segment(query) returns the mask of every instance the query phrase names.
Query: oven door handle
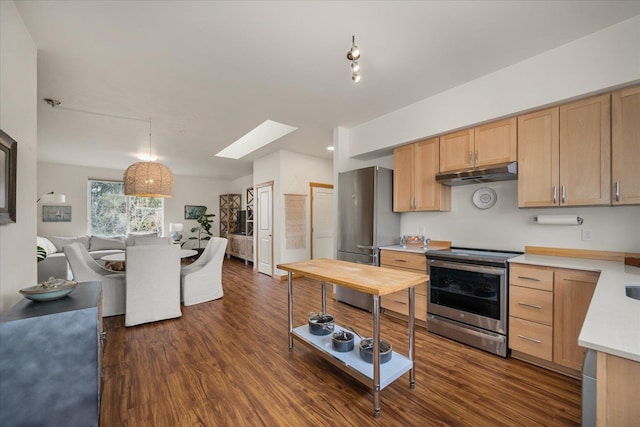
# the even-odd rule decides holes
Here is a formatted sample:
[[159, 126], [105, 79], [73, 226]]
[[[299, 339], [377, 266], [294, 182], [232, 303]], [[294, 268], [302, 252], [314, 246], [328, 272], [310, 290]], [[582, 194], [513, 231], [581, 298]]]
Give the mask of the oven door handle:
[[465, 331], [466, 333], [480, 337], [484, 339], [498, 342], [502, 342], [504, 338], [503, 337], [488, 335], [489, 334], [479, 332], [472, 329], [470, 329]]

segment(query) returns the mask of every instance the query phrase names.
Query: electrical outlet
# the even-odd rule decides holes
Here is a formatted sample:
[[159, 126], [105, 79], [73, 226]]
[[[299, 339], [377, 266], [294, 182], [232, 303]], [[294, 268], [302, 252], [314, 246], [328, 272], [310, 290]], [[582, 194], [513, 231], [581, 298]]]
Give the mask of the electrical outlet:
[[591, 241], [592, 239], [592, 230], [590, 229], [584, 229], [584, 228], [580, 231], [582, 231], [582, 240], [585, 241]]

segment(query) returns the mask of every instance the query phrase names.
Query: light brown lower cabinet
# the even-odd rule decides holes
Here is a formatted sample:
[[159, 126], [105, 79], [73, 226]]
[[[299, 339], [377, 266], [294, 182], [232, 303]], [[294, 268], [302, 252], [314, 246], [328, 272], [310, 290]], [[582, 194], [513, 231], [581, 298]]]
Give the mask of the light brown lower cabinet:
[[597, 425], [601, 427], [616, 426], [640, 426], [640, 405], [638, 405], [638, 396], [640, 396], [640, 362], [615, 356], [607, 353], [597, 352], [597, 407], [596, 411]]
[[578, 337], [599, 276], [598, 272], [585, 271], [518, 264], [512, 264], [510, 268], [509, 309], [509, 346], [512, 350], [512, 356], [574, 377], [579, 378], [585, 351], [578, 343]]
[[[380, 266], [394, 269], [424, 273], [426, 274], [427, 268], [425, 254], [390, 250], [381, 250], [380, 255]], [[392, 294], [381, 296], [381, 306], [385, 311], [385, 313], [404, 320], [408, 319], [408, 290], [404, 290]], [[427, 302], [427, 284], [415, 286], [415, 314], [416, 324], [421, 326], [426, 327]]]

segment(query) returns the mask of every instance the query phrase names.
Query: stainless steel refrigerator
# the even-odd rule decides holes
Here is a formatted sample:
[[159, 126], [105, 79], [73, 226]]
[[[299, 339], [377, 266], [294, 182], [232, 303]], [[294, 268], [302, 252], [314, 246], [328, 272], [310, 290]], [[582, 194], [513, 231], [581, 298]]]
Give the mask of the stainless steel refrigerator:
[[[338, 219], [339, 223], [337, 257], [341, 260], [364, 264], [379, 265], [378, 255], [380, 246], [397, 244], [400, 237], [400, 214], [393, 212], [393, 171], [382, 167], [374, 166], [338, 174]], [[372, 310], [372, 299], [370, 295], [343, 287], [336, 286], [336, 300], [370, 311]]]

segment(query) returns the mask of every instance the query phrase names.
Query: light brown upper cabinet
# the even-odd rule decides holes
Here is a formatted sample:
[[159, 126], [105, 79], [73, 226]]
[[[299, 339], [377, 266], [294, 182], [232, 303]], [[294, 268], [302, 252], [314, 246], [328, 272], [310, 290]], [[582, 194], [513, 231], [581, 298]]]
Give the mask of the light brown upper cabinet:
[[559, 158], [559, 107], [547, 109], [524, 115], [518, 117], [518, 207], [558, 206]]
[[624, 89], [612, 93], [612, 194], [611, 201], [613, 205], [640, 204], [640, 86]]
[[518, 207], [567, 206], [610, 205], [610, 131], [611, 127], [610, 112], [610, 95], [606, 94], [581, 100], [518, 117]]
[[439, 138], [433, 138], [396, 148], [394, 152], [394, 191], [393, 200], [395, 212], [428, 211], [450, 211], [451, 189], [436, 182], [435, 177], [439, 169]]
[[511, 162], [517, 160], [517, 118], [501, 120], [465, 130], [442, 136], [440, 146], [440, 172], [451, 171]]

